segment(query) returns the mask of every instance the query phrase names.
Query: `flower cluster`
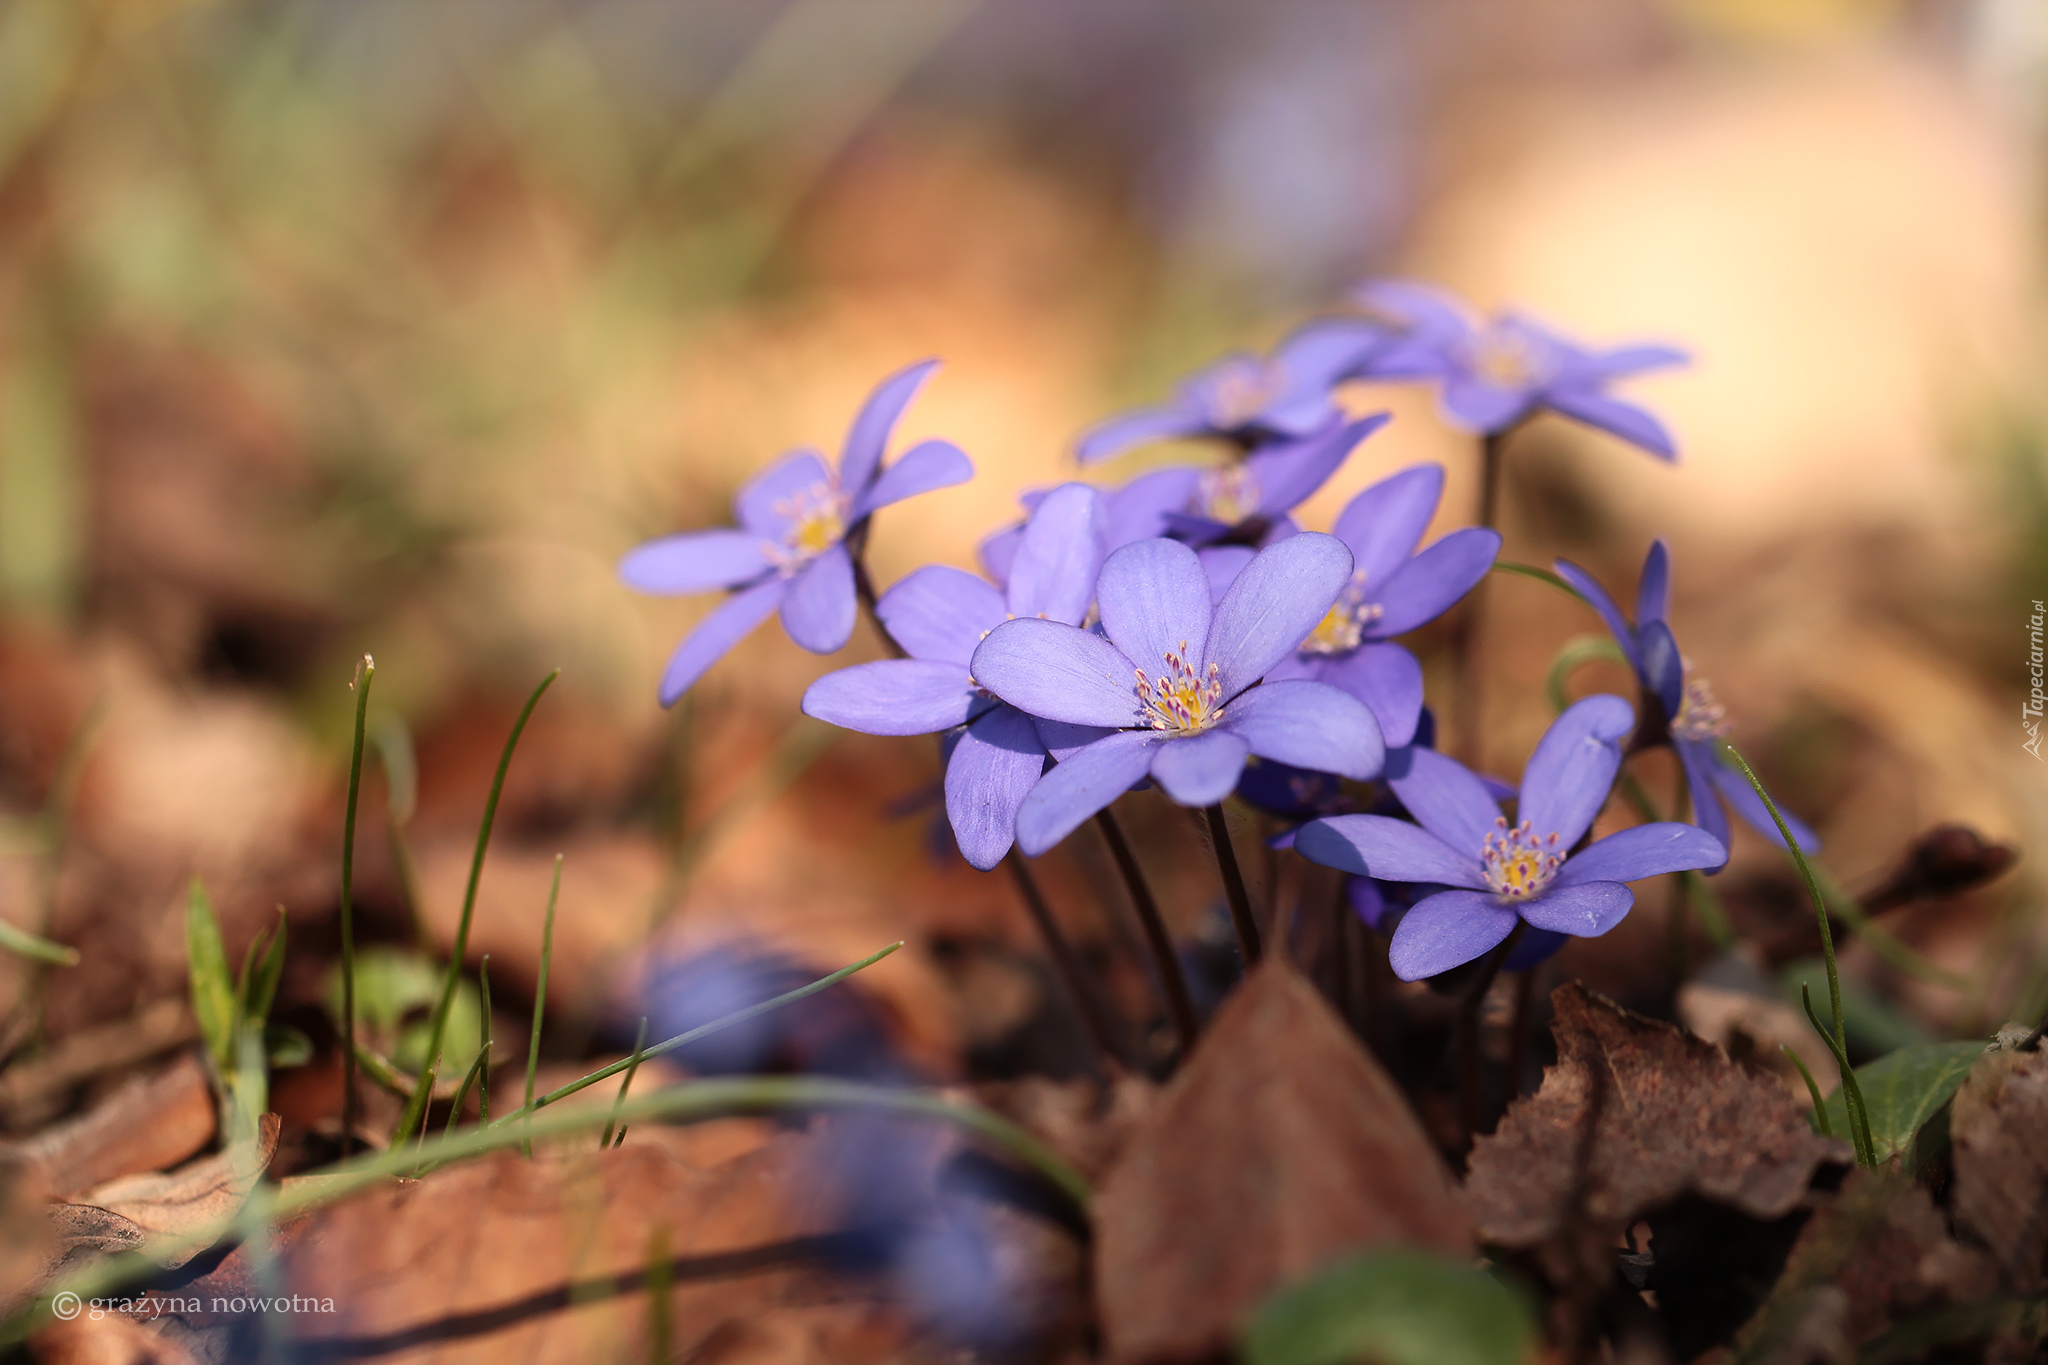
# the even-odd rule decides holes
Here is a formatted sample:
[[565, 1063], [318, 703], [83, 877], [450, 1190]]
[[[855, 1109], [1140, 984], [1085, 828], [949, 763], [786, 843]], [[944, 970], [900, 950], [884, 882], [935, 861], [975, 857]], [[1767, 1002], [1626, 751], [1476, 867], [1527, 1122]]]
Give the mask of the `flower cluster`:
[[[669, 535], [630, 552], [619, 572], [644, 592], [731, 591], [675, 652], [660, 686], [667, 705], [773, 609], [797, 644], [821, 654], [846, 645], [865, 600], [893, 656], [819, 677], [802, 700], [805, 713], [866, 734], [941, 736], [946, 813], [961, 854], [977, 869], [1046, 852], [1129, 790], [1153, 784], [1175, 803], [1212, 811], [1231, 795], [1285, 818], [1274, 844], [1357, 876], [1353, 902], [1374, 927], [1392, 927], [1392, 965], [1407, 980], [1446, 971], [1519, 937], [1510, 965], [1535, 961], [1570, 937], [1604, 934], [1630, 909], [1629, 881], [1727, 862], [1725, 800], [1756, 826], [1761, 803], [1715, 756], [1727, 716], [1679, 657], [1666, 624], [1667, 554], [1653, 548], [1633, 625], [1584, 571], [1560, 561], [1557, 571], [1604, 617], [1641, 682], [1643, 717], [1622, 697], [1585, 697], [1557, 718], [1511, 789], [1436, 751], [1421, 662], [1399, 641], [1473, 594], [1495, 565], [1502, 539], [1490, 526], [1464, 526], [1423, 545], [1443, 501], [1444, 469], [1431, 463], [1403, 469], [1357, 493], [1325, 533], [1298, 525], [1294, 514], [1389, 417], [1348, 407], [1352, 386], [1408, 379], [1433, 382], [1452, 421], [1488, 438], [1491, 479], [1502, 435], [1544, 409], [1584, 422], [1669, 460], [1676, 445], [1652, 413], [1608, 391], [1624, 375], [1684, 360], [1667, 346], [1587, 350], [1516, 314], [1481, 322], [1447, 294], [1385, 280], [1359, 289], [1360, 312], [1311, 320], [1266, 357], [1232, 354], [1191, 377], [1170, 402], [1113, 417], [1079, 439], [1084, 466], [1158, 439], [1211, 440], [1221, 458], [1153, 470], [1114, 488], [1074, 482], [1023, 495], [1024, 516], [982, 543], [984, 577], [939, 564], [918, 569], [873, 598], [861, 562], [872, 515], [893, 502], [968, 479], [972, 465], [954, 445], [929, 440], [883, 466], [892, 427], [936, 362], [911, 367], [882, 382], [854, 420], [835, 472], [814, 452], [792, 454], [739, 491], [736, 529]], [[1675, 747], [1692, 784], [1695, 824], [1655, 820], [1590, 840], [1630, 752], [1659, 743]]]

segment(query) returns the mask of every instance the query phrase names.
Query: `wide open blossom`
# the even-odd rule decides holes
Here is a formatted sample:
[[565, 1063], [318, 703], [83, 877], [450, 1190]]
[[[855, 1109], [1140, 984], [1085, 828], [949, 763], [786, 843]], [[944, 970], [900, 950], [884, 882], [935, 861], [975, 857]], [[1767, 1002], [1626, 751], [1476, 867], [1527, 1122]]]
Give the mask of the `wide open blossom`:
[[[1637, 676], [1651, 722], [1649, 743], [1670, 743], [1686, 774], [1695, 822], [1726, 845], [1731, 835], [1723, 801], [1747, 824], [1782, 849], [1786, 845], [1764, 803], [1742, 773], [1721, 759], [1720, 744], [1732, 725], [1706, 679], [1687, 668], [1666, 620], [1669, 598], [1669, 554], [1661, 538], [1651, 544], [1639, 580], [1635, 624], [1631, 624], [1610, 595], [1583, 568], [1562, 559], [1555, 561], [1555, 570], [1599, 612]], [[1815, 852], [1821, 847], [1817, 834], [1778, 803], [1780, 812], [1802, 851]]]
[[1307, 678], [1339, 686], [1371, 707], [1389, 747], [1403, 747], [1413, 741], [1423, 703], [1423, 673], [1415, 656], [1392, 639], [1441, 616], [1487, 575], [1502, 542], [1496, 531], [1466, 527], [1442, 537], [1418, 555], [1415, 551], [1441, 499], [1444, 475], [1440, 465], [1428, 464], [1405, 469], [1359, 493], [1340, 514], [1333, 529], [1354, 555], [1354, 572], [1323, 620], [1271, 674], [1272, 679]]
[[1676, 459], [1675, 443], [1662, 422], [1646, 409], [1606, 391], [1614, 381], [1634, 374], [1688, 363], [1686, 352], [1664, 345], [1638, 344], [1597, 351], [1580, 346], [1519, 313], [1503, 313], [1481, 321], [1453, 294], [1405, 281], [1370, 281], [1355, 296], [1366, 308], [1408, 329], [1402, 346], [1385, 354], [1375, 368], [1382, 377], [1426, 378], [1439, 381], [1441, 406], [1450, 422], [1483, 435], [1503, 432], [1545, 408], [1607, 432], [1669, 462]]
[[973, 677], [996, 696], [1044, 721], [1115, 731], [1068, 753], [1039, 782], [1018, 811], [1017, 843], [1026, 854], [1039, 855], [1148, 774], [1182, 806], [1211, 806], [1232, 792], [1249, 755], [1364, 780], [1378, 773], [1385, 751], [1377, 725], [1366, 706], [1338, 689], [1305, 680], [1258, 684], [1327, 611], [1351, 573], [1350, 552], [1332, 536], [1304, 532], [1259, 552], [1215, 605], [1196, 552], [1173, 540], [1147, 539], [1114, 551], [1105, 562], [1096, 588], [1102, 635], [1050, 620], [1019, 619], [997, 626], [972, 656]]
[[1580, 700], [1559, 717], [1540, 740], [1522, 776], [1515, 825], [1510, 825], [1480, 780], [1456, 761], [1426, 748], [1403, 749], [1399, 766], [1390, 765], [1387, 782], [1419, 824], [1377, 815], [1341, 815], [1312, 822], [1299, 830], [1294, 847], [1312, 861], [1385, 881], [1434, 884], [1448, 888], [1418, 902], [1400, 921], [1388, 949], [1393, 970], [1404, 981], [1431, 976], [1481, 957], [1505, 940], [1519, 921], [1544, 934], [1590, 937], [1604, 934], [1623, 918], [1634, 902], [1626, 882], [1663, 873], [1721, 865], [1727, 855], [1720, 841], [1696, 826], [1664, 821], [1628, 829], [1573, 851], [1606, 801], [1621, 762], [1621, 742], [1634, 730], [1634, 710], [1619, 697], [1597, 695]]
[[1074, 482], [1055, 489], [1040, 501], [1026, 526], [1004, 590], [951, 566], [926, 566], [908, 575], [881, 597], [876, 610], [885, 628], [910, 657], [862, 664], [827, 674], [809, 687], [801, 705], [806, 714], [846, 728], [883, 736], [931, 733], [964, 726], [947, 756], [944, 790], [948, 817], [962, 855], [979, 870], [994, 868], [1014, 841], [1018, 808], [1039, 779], [1047, 753], [1031, 717], [979, 687], [968, 665], [982, 639], [1005, 620], [1025, 618], [1078, 626], [1088, 615], [1105, 552], [1101, 499], [1095, 489]]
[[1231, 441], [1247, 449], [1268, 441], [1301, 437], [1323, 428], [1340, 414], [1330, 392], [1337, 383], [1359, 375], [1374, 354], [1397, 340], [1390, 328], [1367, 319], [1338, 317], [1310, 321], [1281, 342], [1268, 359], [1241, 352], [1226, 355], [1188, 378], [1170, 403], [1121, 413], [1084, 433], [1076, 448], [1081, 464], [1096, 463], [1142, 443], [1172, 438], [1209, 437]]
[[948, 441], [921, 442], [884, 469], [882, 457], [898, 417], [939, 362], [914, 364], [882, 381], [863, 404], [844, 441], [837, 472], [814, 450], [797, 451], [755, 477], [734, 498], [738, 528], [679, 533], [643, 543], [622, 558], [617, 572], [628, 586], [650, 594], [684, 594], [726, 589], [733, 594], [684, 638], [666, 665], [659, 692], [663, 706], [672, 705], [705, 671], [778, 607], [785, 630], [798, 645], [814, 653], [834, 653], [849, 641], [857, 610], [854, 564], [846, 543], [877, 509], [921, 493], [967, 481], [974, 471], [967, 456]]

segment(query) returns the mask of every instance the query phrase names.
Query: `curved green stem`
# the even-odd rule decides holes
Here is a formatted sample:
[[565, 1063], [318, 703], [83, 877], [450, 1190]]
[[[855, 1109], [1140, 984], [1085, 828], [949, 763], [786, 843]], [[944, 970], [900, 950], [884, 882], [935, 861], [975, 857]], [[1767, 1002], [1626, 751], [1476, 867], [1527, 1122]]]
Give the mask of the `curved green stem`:
[[372, 655], [363, 654], [352, 687], [356, 694], [352, 747], [345, 811], [339, 913], [342, 965], [342, 1028], [344, 1040], [342, 1113], [340, 1155], [348, 1157], [353, 1144], [357, 1102], [355, 964], [352, 895], [354, 850], [364, 744], [367, 701], [376, 666]]

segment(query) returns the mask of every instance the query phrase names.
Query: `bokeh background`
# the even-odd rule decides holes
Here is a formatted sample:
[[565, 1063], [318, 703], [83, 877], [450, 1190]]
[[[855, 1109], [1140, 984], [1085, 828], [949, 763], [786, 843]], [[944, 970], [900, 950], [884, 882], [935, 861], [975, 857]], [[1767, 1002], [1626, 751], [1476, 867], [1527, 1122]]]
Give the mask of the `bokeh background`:
[[[9, 820], [0, 914], [80, 946], [82, 966], [43, 974], [47, 1038], [87, 1031], [184, 989], [179, 888], [205, 876], [239, 947], [284, 902], [304, 945], [331, 941], [353, 660], [373, 652], [378, 733], [360, 891], [372, 939], [446, 941], [491, 763], [519, 700], [548, 667], [565, 668], [517, 760], [475, 934], [506, 999], [530, 991], [549, 869], [566, 854], [555, 990], [599, 1029], [650, 932], [695, 946], [743, 937], [830, 967], [901, 936], [914, 942], [876, 982], [918, 1063], [942, 1074], [1044, 1003], [1007, 885], [932, 858], [919, 795], [938, 773], [928, 745], [832, 736], [796, 715], [801, 689], [827, 666], [764, 629], [670, 715], [653, 697], [662, 658], [712, 599], [639, 599], [613, 579], [616, 556], [644, 537], [724, 520], [733, 488], [786, 448], [831, 445], [874, 380], [921, 356], [946, 360], [901, 433], [954, 439], [977, 461], [976, 481], [882, 513], [872, 551], [882, 581], [934, 559], [964, 565], [1025, 489], [1069, 477], [1075, 432], [1228, 348], [1267, 345], [1367, 274], [1409, 274], [1534, 311], [1588, 340], [1672, 339], [1699, 362], [1636, 387], [1680, 436], [1678, 469], [1552, 419], [1523, 431], [1510, 461], [1506, 557], [1539, 564], [1564, 553], [1625, 588], [1653, 534], [1675, 547], [1679, 632], [1783, 798], [1822, 829], [1836, 874], [1856, 887], [1935, 821], [1959, 820], [2028, 851], [2048, 847], [2048, 768], [2020, 749], [2031, 599], [2048, 596], [2048, 432], [2042, 345], [2048, 14], [2035, 0], [689, 0], [7, 0], [0, 4], [0, 805]], [[2048, 1005], [2042, 882], [2024, 858], [2018, 876], [1895, 928], [1983, 988], [1972, 996], [1903, 984], [1929, 1021], [1972, 1029]], [[1488, 624], [1489, 761], [1511, 774], [1550, 714], [1539, 684], [1558, 644], [1598, 623], [1533, 583], [1497, 580]], [[1415, 390], [1366, 391], [1398, 416], [1304, 513], [1318, 527], [1363, 484], [1422, 458], [1451, 471], [1439, 532], [1470, 518], [1473, 451]], [[1220, 929], [1194, 831], [1165, 808], [1137, 810], [1171, 913], [1192, 938]], [[1089, 845], [1045, 860], [1078, 937], [1115, 945], [1101, 855]], [[71, 753], [85, 755], [60, 860], [43, 817]], [[417, 864], [418, 929], [384, 825], [403, 821]], [[1783, 878], [1774, 854], [1745, 843], [1725, 884]], [[317, 1000], [319, 955], [295, 956], [286, 998]], [[1108, 480], [1189, 452], [1161, 448], [1109, 467]], [[1602, 951], [1659, 941], [1650, 915]], [[0, 993], [18, 1002], [28, 976], [5, 964]], [[839, 664], [877, 653], [865, 627]]]

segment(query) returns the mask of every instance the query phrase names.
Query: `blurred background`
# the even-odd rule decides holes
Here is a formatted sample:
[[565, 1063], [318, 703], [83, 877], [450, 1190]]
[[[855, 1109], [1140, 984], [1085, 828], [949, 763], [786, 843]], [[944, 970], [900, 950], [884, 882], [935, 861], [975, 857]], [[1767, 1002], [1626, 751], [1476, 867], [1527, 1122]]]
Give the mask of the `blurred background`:
[[[2048, 768], [2020, 749], [2031, 599], [2048, 596], [2048, 411], [2041, 386], [2048, 13], [2036, 0], [1114, 0], [0, 0], [0, 809], [8, 819], [0, 915], [80, 947], [83, 964], [41, 974], [47, 1038], [105, 1025], [184, 988], [179, 888], [196, 871], [215, 892], [234, 955], [282, 901], [300, 944], [285, 998], [315, 1000], [332, 925], [353, 661], [374, 653], [376, 737], [359, 894], [371, 940], [446, 943], [491, 765], [519, 700], [548, 667], [565, 668], [516, 761], [471, 947], [491, 953], [501, 999], [530, 993], [552, 856], [566, 853], [554, 990], [596, 1028], [649, 933], [694, 946], [743, 938], [827, 967], [910, 937], [875, 987], [917, 1063], [943, 1075], [1044, 1004], [1010, 888], [929, 853], [930, 746], [825, 733], [795, 711], [811, 677], [878, 651], [866, 629], [830, 664], [763, 629], [669, 714], [654, 699], [662, 659], [714, 599], [640, 599], [613, 579], [616, 556], [645, 537], [725, 521], [733, 488], [786, 448], [834, 445], [874, 380], [924, 355], [946, 360], [900, 430], [962, 444], [979, 477], [879, 516], [872, 555], [884, 583], [929, 560], [963, 564], [1024, 490], [1070, 476], [1073, 435], [1226, 349], [1266, 346], [1367, 274], [1408, 274], [1533, 311], [1588, 341], [1674, 340], [1699, 362], [1634, 387], [1679, 434], [1677, 469], [1552, 418], [1524, 430], [1510, 459], [1506, 558], [1573, 557], [1624, 593], [1655, 534], [1676, 553], [1675, 626], [1783, 799], [1820, 828], [1840, 879], [1867, 885], [1928, 825], [1958, 819], [2026, 851], [2048, 847]], [[2017, 877], [1894, 927], [1981, 991], [1908, 990], [1930, 1022], [1970, 1030], [2048, 1005], [2048, 922], [2026, 861]], [[1488, 622], [1491, 765], [1512, 775], [1550, 715], [1540, 681], [1559, 644], [1598, 622], [1535, 584], [1497, 581]], [[1437, 534], [1471, 518], [1473, 450], [1415, 390], [1349, 395], [1398, 414], [1303, 515], [1318, 528], [1362, 485], [1422, 458], [1451, 470]], [[1138, 809], [1170, 911], [1192, 938], [1211, 931], [1215, 890], [1184, 819]], [[1115, 942], [1114, 890], [1092, 845], [1047, 857], [1043, 871], [1079, 938]], [[1565, 970], [1596, 971], [1662, 933], [1646, 914]], [[1723, 891], [1784, 877], [1775, 854], [1745, 843]], [[1158, 448], [1108, 467], [1105, 480], [1190, 452]], [[19, 1002], [31, 977], [0, 963], [0, 1006]]]

